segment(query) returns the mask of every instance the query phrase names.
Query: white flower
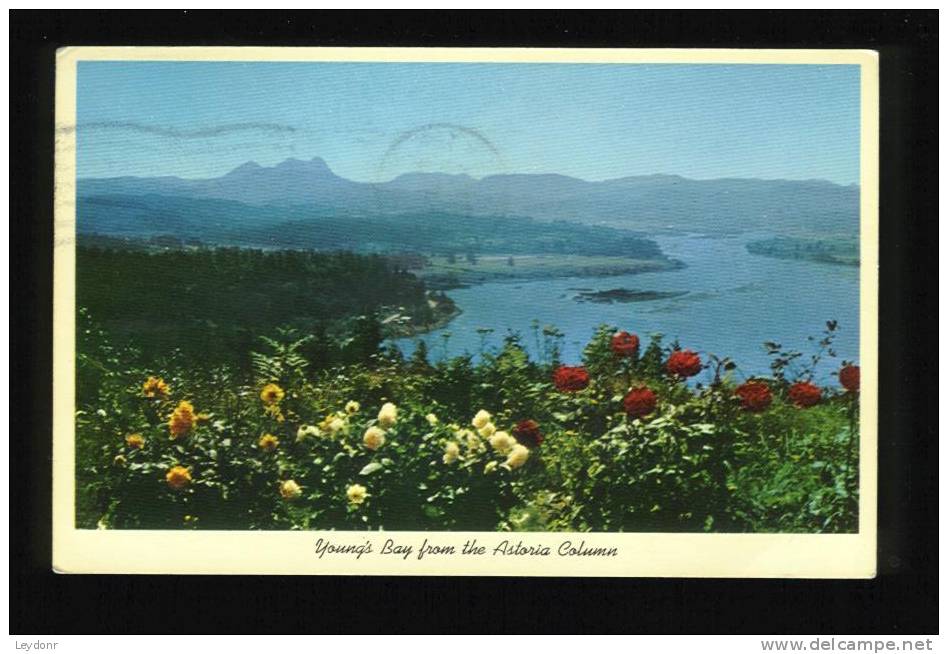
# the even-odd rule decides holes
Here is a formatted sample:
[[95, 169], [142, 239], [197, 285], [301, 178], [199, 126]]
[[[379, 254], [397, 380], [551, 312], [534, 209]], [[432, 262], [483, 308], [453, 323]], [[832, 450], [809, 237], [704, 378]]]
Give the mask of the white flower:
[[511, 451], [518, 442], [506, 432], [498, 431], [489, 440], [491, 447], [500, 454], [506, 454]]
[[384, 428], [390, 428], [397, 422], [397, 407], [392, 403], [385, 403], [379, 412], [378, 419], [379, 424]]
[[357, 413], [361, 407], [358, 401], [350, 400], [352, 401], [347, 402], [345, 406], [345, 412], [350, 415]]
[[475, 416], [472, 420], [472, 424], [475, 428], [480, 429], [487, 425], [491, 420], [491, 414], [485, 410], [481, 409]]
[[454, 462], [458, 459], [459, 455], [459, 448], [458, 444], [452, 441], [452, 442], [447, 443], [443, 457], [443, 461], [446, 465]]
[[484, 438], [489, 438], [497, 431], [495, 426], [491, 421], [478, 430], [480, 435]]
[[456, 437], [464, 441], [467, 448], [472, 451], [479, 451], [483, 449], [483, 442], [473, 431], [466, 429], [455, 432]]
[[514, 469], [521, 467], [528, 460], [530, 453], [528, 449], [521, 444], [515, 444], [511, 450], [505, 463], [509, 468]]
[[346, 492], [349, 503], [355, 505], [359, 505], [363, 503], [368, 496], [367, 489], [363, 486], [358, 484], [354, 484], [347, 487], [347, 491]]
[[432, 413], [426, 414], [426, 419], [430, 426], [435, 427], [439, 422], [439, 421], [436, 415]]
[[367, 429], [364, 435], [363, 442], [367, 448], [374, 451], [381, 447], [385, 442], [385, 431], [378, 427], [372, 426]]
[[315, 437], [320, 435], [320, 431], [316, 426], [302, 425], [298, 428], [296, 441], [298, 442], [303, 441], [306, 437], [311, 436]]

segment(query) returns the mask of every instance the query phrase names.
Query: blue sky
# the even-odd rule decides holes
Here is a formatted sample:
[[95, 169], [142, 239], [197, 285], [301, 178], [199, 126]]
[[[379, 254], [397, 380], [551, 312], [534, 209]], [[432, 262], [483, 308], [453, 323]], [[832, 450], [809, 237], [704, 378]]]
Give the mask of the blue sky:
[[773, 65], [699, 65], [450, 64], [113, 62], [80, 62], [78, 80], [78, 175], [84, 177], [175, 175], [188, 178], [216, 177], [249, 160], [270, 166], [287, 158], [322, 157], [338, 175], [361, 181], [383, 181], [411, 171], [466, 173], [476, 177], [500, 173], [559, 173], [592, 180], [656, 173], [677, 174], [692, 178], [743, 177], [799, 179], [820, 178], [843, 184], [859, 182], [859, 70], [858, 66]]

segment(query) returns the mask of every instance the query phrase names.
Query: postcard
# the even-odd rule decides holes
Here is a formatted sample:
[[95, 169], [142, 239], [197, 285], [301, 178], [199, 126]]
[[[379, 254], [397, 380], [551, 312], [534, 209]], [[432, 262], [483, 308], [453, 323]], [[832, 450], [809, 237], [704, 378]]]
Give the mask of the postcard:
[[878, 76], [875, 52], [838, 50], [748, 50], [76, 47], [59, 50], [57, 63], [54, 432], [54, 568], [63, 573], [277, 574], [867, 578], [876, 574]]

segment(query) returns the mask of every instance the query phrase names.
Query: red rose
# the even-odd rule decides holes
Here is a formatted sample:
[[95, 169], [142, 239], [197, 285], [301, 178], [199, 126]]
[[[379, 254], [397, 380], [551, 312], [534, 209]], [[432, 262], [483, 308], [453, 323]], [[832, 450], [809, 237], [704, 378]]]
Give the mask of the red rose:
[[517, 423], [513, 430], [513, 434], [520, 443], [527, 446], [534, 447], [538, 446], [543, 442], [544, 438], [540, 430], [539, 424], [533, 420], [523, 420]]
[[860, 386], [860, 367], [853, 365], [845, 365], [839, 372], [839, 379], [841, 384], [846, 390], [854, 393], [858, 391]]
[[694, 352], [690, 350], [680, 350], [672, 353], [666, 363], [666, 368], [669, 374], [684, 378], [693, 376], [699, 373], [702, 367], [700, 357]]
[[766, 410], [772, 403], [772, 394], [769, 387], [766, 383], [759, 381], [749, 381], [742, 384], [735, 389], [735, 394], [741, 401], [743, 408], [749, 412], [756, 413]]
[[646, 416], [653, 412], [656, 408], [657, 398], [654, 392], [650, 389], [646, 387], [639, 387], [631, 390], [625, 397], [623, 403], [627, 415], [631, 418], [638, 418]]
[[640, 342], [638, 336], [624, 331], [620, 331], [613, 336], [611, 342], [611, 349], [617, 356], [635, 358], [638, 353]]
[[561, 366], [554, 372], [553, 381], [557, 389], [564, 392], [572, 392], [579, 391], [586, 388], [589, 383], [589, 375], [585, 368], [581, 366]]
[[797, 406], [803, 408], [812, 407], [820, 402], [822, 393], [821, 389], [809, 382], [797, 382], [790, 386], [788, 394], [792, 402]]

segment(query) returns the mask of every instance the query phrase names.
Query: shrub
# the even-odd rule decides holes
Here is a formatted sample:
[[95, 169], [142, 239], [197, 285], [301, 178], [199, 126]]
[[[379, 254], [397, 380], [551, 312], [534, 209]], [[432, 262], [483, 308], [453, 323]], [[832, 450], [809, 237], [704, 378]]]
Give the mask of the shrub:
[[[729, 360], [664, 346], [658, 334], [641, 353], [632, 338], [602, 326], [584, 350], [583, 361], [563, 366], [555, 355], [545, 363], [533, 362], [513, 335], [497, 352], [430, 363], [366, 349], [377, 338], [368, 328], [354, 361], [314, 367], [307, 355], [313, 339], [294, 330], [277, 330], [251, 358], [252, 367], [208, 366], [179, 352], [145, 363], [130, 349], [113, 349], [107, 336], [81, 316], [77, 426], [77, 523], [84, 528], [507, 530], [842, 532], [857, 530], [857, 444], [858, 390], [849, 371], [842, 380], [849, 390], [816, 387], [811, 378], [791, 379], [783, 362], [772, 377], [741, 381]], [[711, 383], [689, 382], [697, 358], [714, 370]]]

